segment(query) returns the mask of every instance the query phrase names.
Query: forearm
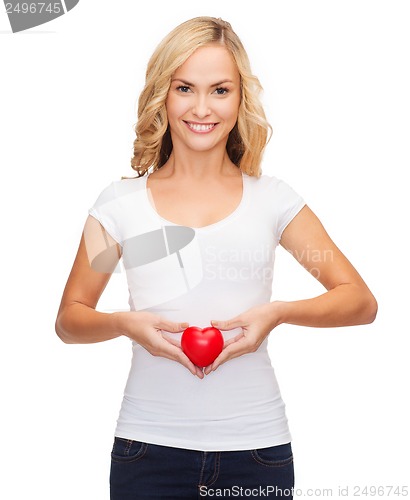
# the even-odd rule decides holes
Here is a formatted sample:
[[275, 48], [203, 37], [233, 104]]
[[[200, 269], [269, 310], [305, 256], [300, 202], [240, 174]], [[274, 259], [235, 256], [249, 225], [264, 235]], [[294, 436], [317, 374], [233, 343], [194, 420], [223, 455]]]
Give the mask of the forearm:
[[279, 311], [280, 323], [285, 323], [303, 326], [318, 327], [329, 327], [350, 326], [370, 323], [374, 321], [377, 310], [377, 304], [375, 299], [369, 290], [364, 287], [351, 284], [342, 284], [317, 297], [309, 299], [287, 302], [276, 302], [276, 306], [272, 303], [273, 307], [277, 307]]
[[62, 341], [68, 344], [84, 344], [101, 342], [122, 336], [122, 332], [119, 327], [118, 320], [118, 313], [104, 313], [80, 303], [73, 303], [65, 306], [59, 313], [55, 325], [56, 332]]

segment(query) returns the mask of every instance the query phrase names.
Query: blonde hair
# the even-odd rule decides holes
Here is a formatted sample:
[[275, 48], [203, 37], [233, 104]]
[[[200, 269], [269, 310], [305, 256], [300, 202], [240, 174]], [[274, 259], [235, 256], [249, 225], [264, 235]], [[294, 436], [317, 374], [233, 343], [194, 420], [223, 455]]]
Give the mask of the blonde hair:
[[226, 149], [231, 161], [247, 174], [258, 177], [262, 174], [260, 166], [264, 149], [271, 136], [271, 127], [267, 121], [259, 96], [262, 87], [258, 79], [252, 74], [248, 56], [240, 40], [228, 22], [212, 17], [197, 17], [181, 24], [168, 34], [157, 47], [148, 63], [145, 84], [138, 101], [138, 120], [134, 129], [137, 137], [134, 142], [134, 156], [131, 160], [131, 167], [138, 172], [138, 176], [144, 176], [152, 166], [153, 171], [163, 167], [172, 151], [172, 144], [165, 105], [173, 74], [198, 47], [215, 43], [225, 46], [232, 56], [239, 71], [241, 83], [241, 100], [237, 122], [229, 136]]

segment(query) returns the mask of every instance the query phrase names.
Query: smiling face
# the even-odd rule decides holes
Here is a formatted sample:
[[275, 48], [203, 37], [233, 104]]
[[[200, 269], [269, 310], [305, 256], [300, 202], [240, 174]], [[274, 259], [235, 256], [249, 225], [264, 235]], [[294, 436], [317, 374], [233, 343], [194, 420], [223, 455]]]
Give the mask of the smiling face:
[[225, 149], [229, 134], [236, 124], [240, 102], [240, 75], [232, 57], [225, 47], [218, 45], [209, 45], [197, 49], [173, 75], [166, 103], [166, 107], [173, 145], [174, 149], [181, 148], [201, 152], [210, 151], [216, 148]]

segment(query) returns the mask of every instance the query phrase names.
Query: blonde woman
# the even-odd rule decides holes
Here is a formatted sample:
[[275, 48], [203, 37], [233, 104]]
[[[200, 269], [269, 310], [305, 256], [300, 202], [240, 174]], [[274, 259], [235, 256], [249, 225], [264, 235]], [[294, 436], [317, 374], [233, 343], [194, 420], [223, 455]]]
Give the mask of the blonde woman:
[[[286, 182], [261, 173], [261, 160], [270, 129], [258, 98], [260, 83], [252, 74], [248, 58], [240, 40], [227, 22], [207, 16], [187, 21], [173, 30], [158, 46], [148, 64], [145, 87], [140, 96], [132, 165], [138, 177], [121, 179], [106, 186], [90, 210], [77, 255], [63, 295], [56, 322], [56, 332], [65, 343], [96, 343], [123, 336], [132, 340], [133, 359], [115, 432], [110, 480], [112, 500], [189, 499], [211, 496], [291, 497], [294, 479], [291, 439], [284, 404], [267, 351], [268, 334], [282, 323], [314, 327], [331, 327], [364, 324], [374, 321], [378, 304], [361, 277], [329, 237], [319, 220], [297, 193]], [[271, 301], [275, 246], [281, 244], [326, 288], [320, 296], [291, 302]], [[223, 332], [224, 348], [214, 362], [205, 367], [196, 366], [181, 349], [181, 334], [189, 325], [204, 328], [212, 325]], [[107, 313], [95, 311], [98, 301], [120, 258], [128, 275], [130, 312]], [[332, 259], [317, 259], [331, 253]]]

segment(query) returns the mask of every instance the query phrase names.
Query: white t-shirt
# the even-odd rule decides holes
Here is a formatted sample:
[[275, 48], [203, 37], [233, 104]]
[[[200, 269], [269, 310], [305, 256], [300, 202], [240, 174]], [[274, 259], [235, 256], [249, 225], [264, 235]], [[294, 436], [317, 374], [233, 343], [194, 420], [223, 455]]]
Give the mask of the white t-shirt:
[[[116, 181], [104, 189], [89, 212], [122, 247], [124, 268], [127, 276], [130, 310], [148, 310], [170, 320], [204, 328], [213, 320], [228, 320], [254, 306], [269, 302], [271, 298], [275, 249], [286, 226], [306, 203], [289, 185], [275, 177], [262, 175], [259, 179], [243, 174], [243, 196], [235, 211], [219, 222], [200, 228], [187, 228], [166, 220], [157, 213], [146, 187], [147, 176]], [[285, 408], [267, 349], [268, 337], [256, 351], [230, 360], [201, 380], [178, 362], [152, 355], [137, 343], [132, 342], [133, 358], [115, 433], [119, 437], [161, 445], [204, 451], [246, 450], [283, 444], [291, 441]], [[240, 333], [241, 328], [221, 333], [228, 339]], [[179, 340], [182, 334], [168, 334]]]

